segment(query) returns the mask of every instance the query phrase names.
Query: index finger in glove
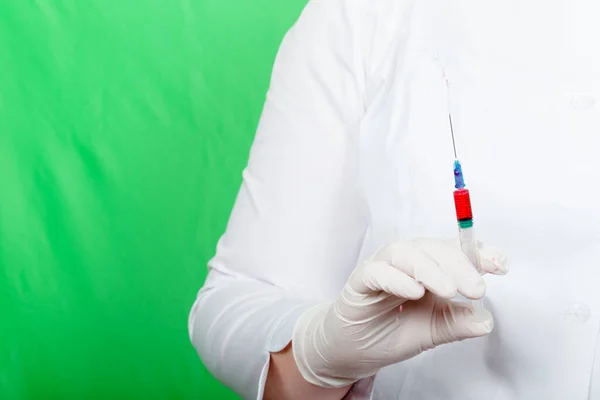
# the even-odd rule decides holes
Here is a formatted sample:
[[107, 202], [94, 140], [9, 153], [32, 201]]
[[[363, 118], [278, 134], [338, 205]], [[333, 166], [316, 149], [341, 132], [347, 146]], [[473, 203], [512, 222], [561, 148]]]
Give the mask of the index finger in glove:
[[505, 275], [508, 271], [508, 260], [506, 256], [501, 252], [497, 249], [478, 241], [477, 243], [477, 247], [480, 259], [480, 266], [483, 273], [488, 273], [496, 275]]
[[376, 259], [380, 260], [384, 260], [422, 284], [431, 292], [440, 297], [447, 299], [453, 298], [456, 294], [457, 290], [454, 279], [445, 270], [436, 257], [431, 257], [431, 252], [417, 245], [416, 241], [400, 241], [384, 248], [376, 254]]
[[408, 300], [415, 300], [420, 298], [424, 295], [425, 291], [424, 287], [414, 279], [385, 261], [373, 261], [366, 263], [359, 269], [353, 273], [349, 280], [351, 288], [358, 293], [364, 295], [376, 292], [384, 292]]
[[[508, 258], [499, 250], [480, 241], [477, 241], [476, 244], [479, 257], [479, 264], [480, 272], [483, 274], [489, 273], [495, 275], [505, 275], [508, 271]], [[457, 239], [452, 239], [450, 240], [445, 240], [446, 243], [458, 250], [461, 248], [460, 241]]]
[[478, 299], [484, 296], [486, 288], [484, 281], [473, 264], [459, 247], [453, 246], [446, 241], [439, 240], [421, 239], [414, 242], [416, 246], [429, 255], [451, 278], [456, 286], [459, 293], [468, 298], [473, 299]]

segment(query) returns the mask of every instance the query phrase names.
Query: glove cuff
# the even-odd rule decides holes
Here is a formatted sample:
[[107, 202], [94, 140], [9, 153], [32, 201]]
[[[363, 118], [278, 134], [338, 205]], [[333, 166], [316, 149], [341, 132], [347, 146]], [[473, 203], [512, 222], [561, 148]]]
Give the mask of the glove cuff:
[[292, 346], [294, 358], [298, 369], [305, 380], [313, 385], [325, 388], [339, 388], [349, 386], [355, 383], [359, 379], [344, 378], [334, 375], [330, 362], [325, 358], [321, 350], [324, 346], [325, 339], [322, 333], [324, 319], [330, 307], [330, 303], [322, 303], [308, 309], [301, 314], [295, 324], [292, 336]]

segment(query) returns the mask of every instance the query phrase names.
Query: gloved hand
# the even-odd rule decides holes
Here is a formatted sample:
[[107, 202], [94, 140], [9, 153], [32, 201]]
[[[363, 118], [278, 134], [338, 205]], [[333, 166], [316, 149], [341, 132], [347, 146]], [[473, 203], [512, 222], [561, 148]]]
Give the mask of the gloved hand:
[[[436, 346], [488, 334], [493, 329], [493, 318], [487, 310], [475, 314], [468, 304], [449, 301], [458, 293], [469, 299], [478, 299], [484, 296], [486, 285], [473, 265], [456, 244], [431, 238], [411, 241], [401, 241], [382, 248], [370, 259], [354, 270], [338, 298], [332, 303], [319, 304], [305, 311], [295, 324], [292, 340], [293, 352], [298, 369], [306, 380], [315, 385], [328, 388], [343, 387], [375, 374], [383, 367], [408, 359]], [[499, 275], [507, 273], [507, 262], [504, 254], [478, 243], [481, 271]]]

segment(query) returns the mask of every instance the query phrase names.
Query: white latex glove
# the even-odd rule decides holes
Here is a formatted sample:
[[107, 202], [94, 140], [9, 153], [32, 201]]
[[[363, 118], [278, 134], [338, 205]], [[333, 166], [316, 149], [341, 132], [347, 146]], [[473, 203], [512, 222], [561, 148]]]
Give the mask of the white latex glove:
[[[458, 293], [469, 299], [478, 299], [484, 296], [485, 284], [479, 273], [458, 246], [446, 241], [430, 239], [398, 242], [380, 249], [373, 257], [355, 269], [337, 300], [312, 307], [303, 313], [295, 324], [292, 340], [293, 351], [297, 366], [305, 379], [315, 385], [328, 388], [347, 386], [363, 378], [375, 375], [381, 368], [413, 357], [424, 351], [442, 344], [485, 335], [493, 330], [493, 319], [488, 310], [474, 314], [469, 304], [448, 301]], [[501, 275], [507, 272], [506, 256], [479, 243], [482, 272]]]

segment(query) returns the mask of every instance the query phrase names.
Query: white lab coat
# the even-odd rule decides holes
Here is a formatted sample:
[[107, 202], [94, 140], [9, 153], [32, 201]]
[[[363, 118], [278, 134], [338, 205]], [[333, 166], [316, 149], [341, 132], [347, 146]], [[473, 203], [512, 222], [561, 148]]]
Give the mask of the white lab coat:
[[477, 234], [482, 240], [505, 251], [513, 262], [506, 277], [485, 276], [488, 287], [485, 302], [496, 318], [495, 332], [486, 337], [443, 346], [383, 370], [373, 379], [359, 382], [368, 392], [354, 391], [348, 398], [428, 400], [600, 400], [600, 130], [600, 33], [598, 0], [312, 0], [283, 42], [274, 67], [271, 85], [243, 183], [227, 229], [210, 264], [210, 274], [190, 314], [190, 336], [203, 361], [214, 375], [247, 399], [261, 398], [270, 352], [287, 345], [295, 319], [312, 302], [335, 297], [356, 264], [373, 253], [377, 247], [397, 239], [423, 236], [442, 237], [457, 235], [453, 209], [452, 145], [448, 126], [446, 90], [436, 55], [445, 67], [451, 85], [450, 98], [459, 155], [472, 198]]

